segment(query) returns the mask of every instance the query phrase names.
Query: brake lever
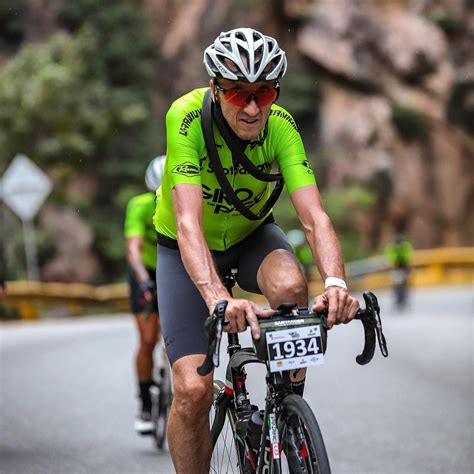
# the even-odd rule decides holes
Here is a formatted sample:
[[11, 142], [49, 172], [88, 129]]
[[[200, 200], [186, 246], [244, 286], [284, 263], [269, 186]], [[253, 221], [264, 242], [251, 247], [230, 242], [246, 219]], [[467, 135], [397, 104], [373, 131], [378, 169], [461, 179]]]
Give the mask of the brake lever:
[[197, 368], [197, 373], [202, 376], [209, 374], [214, 368], [219, 366], [219, 355], [221, 339], [222, 337], [223, 327], [229, 323], [224, 320], [225, 312], [228, 303], [226, 300], [222, 300], [217, 303], [213, 313], [205, 320], [205, 329], [208, 339], [208, 350], [204, 361], [203, 361], [202, 365]]
[[220, 363], [220, 346], [222, 337], [223, 327], [229, 324], [229, 322], [225, 320], [225, 311], [228, 303], [225, 299], [217, 303], [214, 312], [213, 317], [215, 324], [215, 338], [213, 344], [214, 345], [212, 353], [212, 362], [214, 367], [218, 367]]
[[375, 312], [375, 316], [376, 322], [375, 329], [379, 346], [381, 352], [384, 357], [388, 357], [388, 350], [386, 340], [383, 331], [382, 323], [380, 315], [380, 309], [378, 305], [377, 306]]
[[366, 304], [366, 308], [365, 312], [371, 315], [370, 321], [374, 329], [376, 334], [379, 347], [381, 352], [384, 357], [388, 357], [388, 350], [386, 341], [385, 337], [383, 333], [383, 328], [380, 313], [380, 307], [377, 299], [372, 292], [364, 292], [363, 296]]

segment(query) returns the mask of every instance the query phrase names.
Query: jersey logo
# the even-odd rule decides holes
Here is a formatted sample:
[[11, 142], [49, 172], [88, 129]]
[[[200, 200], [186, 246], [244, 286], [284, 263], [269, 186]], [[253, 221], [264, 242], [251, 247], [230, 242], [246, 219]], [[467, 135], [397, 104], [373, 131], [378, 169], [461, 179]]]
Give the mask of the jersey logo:
[[[239, 216], [241, 215], [228, 201], [223, 190], [220, 188], [211, 188], [205, 185], [202, 185], [203, 193], [203, 198], [208, 206], [214, 207], [214, 214], [230, 214], [234, 216]], [[235, 192], [244, 205], [250, 208], [261, 202], [266, 193], [266, 189], [264, 189], [255, 196], [252, 190], [245, 188], [237, 188]]]
[[[243, 167], [243, 166], [237, 163], [230, 167], [223, 167], [224, 173], [226, 175], [245, 175], [250, 174]], [[264, 163], [256, 166], [261, 172], [266, 172], [272, 168], [272, 163]], [[206, 170], [207, 173], [214, 174], [212, 163], [208, 162]]]
[[180, 174], [189, 177], [191, 177], [199, 175], [200, 171], [198, 167], [192, 163], [188, 162], [187, 162], [177, 165], [172, 168], [172, 173]]
[[180, 126], [179, 133], [180, 135], [187, 136], [188, 134], [188, 130], [194, 120], [200, 117], [202, 111], [199, 109], [191, 111], [184, 117], [184, 118]]
[[309, 160], [304, 160], [302, 164], [307, 168], [307, 173], [313, 175], [314, 173], [309, 162], [307, 161]]
[[298, 127], [296, 123], [292, 117], [289, 114], [277, 109], [273, 109], [270, 111], [270, 115], [276, 116], [282, 118], [288, 122], [296, 131], [298, 131]]

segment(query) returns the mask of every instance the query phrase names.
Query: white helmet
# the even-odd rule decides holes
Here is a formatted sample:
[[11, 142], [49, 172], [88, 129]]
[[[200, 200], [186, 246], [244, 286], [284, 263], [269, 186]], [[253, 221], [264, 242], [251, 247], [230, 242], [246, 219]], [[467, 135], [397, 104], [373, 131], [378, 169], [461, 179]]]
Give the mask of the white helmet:
[[155, 157], [149, 164], [146, 170], [145, 175], [145, 182], [147, 187], [150, 191], [154, 192], [158, 189], [161, 184], [163, 171], [166, 159], [166, 155], [160, 155], [162, 156]]
[[287, 63], [285, 52], [280, 49], [276, 40], [250, 28], [239, 28], [226, 32], [222, 32], [210, 46], [205, 49], [203, 61], [208, 73], [211, 78], [223, 78], [233, 80], [243, 80], [251, 83], [261, 80], [276, 80], [282, 77], [286, 73]]

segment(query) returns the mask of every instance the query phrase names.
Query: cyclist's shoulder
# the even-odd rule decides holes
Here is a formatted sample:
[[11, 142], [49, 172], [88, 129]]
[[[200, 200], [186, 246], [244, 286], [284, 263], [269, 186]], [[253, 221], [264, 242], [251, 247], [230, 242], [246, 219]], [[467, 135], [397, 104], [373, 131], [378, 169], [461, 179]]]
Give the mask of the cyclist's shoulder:
[[174, 100], [170, 107], [168, 111], [168, 115], [179, 115], [186, 114], [195, 110], [201, 110], [202, 106], [203, 99], [206, 91], [210, 88], [206, 87], [204, 88], [198, 88], [191, 91]]
[[289, 124], [294, 130], [298, 131], [298, 127], [292, 115], [283, 107], [276, 104], [273, 104], [270, 111], [269, 120], [269, 127], [281, 127], [284, 129]]
[[149, 205], [154, 203], [155, 198], [155, 194], [152, 192], [146, 192], [141, 194], [132, 196], [129, 200], [128, 203], [127, 207], [129, 208], [138, 207]]

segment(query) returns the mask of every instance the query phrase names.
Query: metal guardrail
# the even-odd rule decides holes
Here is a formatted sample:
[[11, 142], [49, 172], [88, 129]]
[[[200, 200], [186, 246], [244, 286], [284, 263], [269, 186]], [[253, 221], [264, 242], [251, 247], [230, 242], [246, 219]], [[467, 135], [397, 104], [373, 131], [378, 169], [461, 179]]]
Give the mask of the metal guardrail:
[[[4, 301], [6, 306], [14, 307], [17, 314], [23, 319], [37, 319], [45, 307], [60, 307], [63, 314], [79, 315], [91, 308], [97, 311], [104, 307], [109, 311], [129, 312], [127, 283], [121, 283], [96, 287], [91, 285], [75, 283], [52, 283], [21, 281], [7, 282], [8, 293]], [[410, 281], [411, 286], [450, 285], [474, 284], [474, 247], [457, 248], [440, 248], [425, 250], [414, 251]], [[384, 257], [376, 256], [371, 258], [348, 263], [346, 267], [347, 277], [351, 290], [358, 291], [392, 287], [391, 267]], [[323, 290], [323, 285], [319, 278], [314, 278], [310, 283], [310, 293], [315, 294]]]
[[[441, 285], [457, 285], [474, 284], [474, 247], [462, 247], [419, 250], [414, 252], [409, 279], [409, 284], [415, 287]], [[346, 267], [347, 278], [352, 289], [359, 291], [369, 288], [374, 289], [391, 287], [393, 283], [392, 268], [384, 257], [378, 256], [350, 263]]]

